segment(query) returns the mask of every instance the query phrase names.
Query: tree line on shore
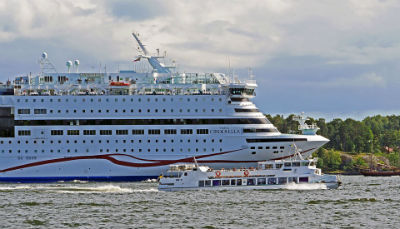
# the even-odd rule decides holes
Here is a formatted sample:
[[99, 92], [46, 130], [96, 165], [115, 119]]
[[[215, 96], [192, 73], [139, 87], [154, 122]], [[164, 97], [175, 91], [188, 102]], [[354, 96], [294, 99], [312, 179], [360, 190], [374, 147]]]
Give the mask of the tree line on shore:
[[[317, 133], [329, 139], [331, 141], [317, 151], [315, 156], [319, 156], [319, 166], [326, 170], [335, 170], [354, 171], [360, 169], [378, 165], [385, 166], [400, 167], [400, 116], [393, 115], [387, 116], [375, 115], [377, 116], [367, 117], [360, 121], [349, 118], [344, 120], [338, 118], [328, 122], [324, 118], [314, 119], [309, 117], [308, 124], [316, 123], [320, 129]], [[278, 129], [281, 133], [299, 133], [298, 128], [299, 123], [293, 119], [296, 115], [290, 115], [286, 118], [281, 115], [265, 115]]]

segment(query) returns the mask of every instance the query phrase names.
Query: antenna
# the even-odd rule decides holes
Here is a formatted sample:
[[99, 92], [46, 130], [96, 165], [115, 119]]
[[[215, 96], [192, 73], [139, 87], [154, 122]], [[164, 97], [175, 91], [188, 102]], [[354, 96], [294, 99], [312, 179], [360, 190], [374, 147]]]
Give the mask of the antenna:
[[46, 52], [43, 52], [39, 61], [41, 71], [41, 75], [43, 75], [45, 73], [51, 73], [49, 72], [57, 73], [57, 71], [53, 64], [50, 61]]
[[68, 60], [66, 63], [66, 65], [68, 69], [68, 73], [70, 73], [70, 69], [72, 65], [72, 61]]
[[75, 60], [74, 63], [75, 69], [77, 74], [79, 71], [78, 69], [80, 62], [79, 60]]

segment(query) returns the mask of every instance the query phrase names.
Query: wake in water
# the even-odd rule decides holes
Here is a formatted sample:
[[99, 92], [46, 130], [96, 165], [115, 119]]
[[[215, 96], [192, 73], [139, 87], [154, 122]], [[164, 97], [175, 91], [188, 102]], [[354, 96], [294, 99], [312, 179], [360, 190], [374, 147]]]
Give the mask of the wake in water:
[[154, 188], [144, 189], [136, 189], [128, 188], [110, 184], [108, 185], [90, 186], [74, 185], [60, 184], [55, 185], [26, 185], [4, 186], [0, 186], [0, 191], [19, 191], [23, 190], [42, 191], [62, 193], [123, 193], [144, 192], [157, 192], [158, 190]]
[[321, 183], [305, 184], [307, 183], [302, 184], [290, 183], [285, 187], [289, 190], [322, 190], [320, 189], [326, 190], [327, 188], [327, 186], [325, 184]]

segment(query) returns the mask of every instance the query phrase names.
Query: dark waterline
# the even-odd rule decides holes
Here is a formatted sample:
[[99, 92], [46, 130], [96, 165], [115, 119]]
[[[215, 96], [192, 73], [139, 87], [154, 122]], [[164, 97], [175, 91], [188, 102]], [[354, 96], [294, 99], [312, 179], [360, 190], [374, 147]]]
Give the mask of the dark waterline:
[[342, 176], [343, 186], [337, 190], [297, 191], [207, 191], [185, 192], [157, 192], [157, 183], [73, 183], [39, 184], [0, 184], [0, 222], [2, 228], [162, 228], [290, 228], [400, 228], [400, 194], [400, 177], [380, 177]]

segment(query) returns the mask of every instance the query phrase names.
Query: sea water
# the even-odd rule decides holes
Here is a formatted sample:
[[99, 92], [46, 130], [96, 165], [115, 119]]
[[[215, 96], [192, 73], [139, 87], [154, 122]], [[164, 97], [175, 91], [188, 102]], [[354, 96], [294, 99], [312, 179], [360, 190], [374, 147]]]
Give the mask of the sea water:
[[157, 183], [140, 182], [136, 183], [94, 183], [80, 182], [44, 184], [0, 184], [0, 228], [7, 228], [400, 228], [400, 177], [378, 177], [342, 176], [343, 186], [336, 190], [303, 190], [271, 191], [267, 190], [229, 191], [197, 191], [175, 192], [161, 192], [157, 190]]

